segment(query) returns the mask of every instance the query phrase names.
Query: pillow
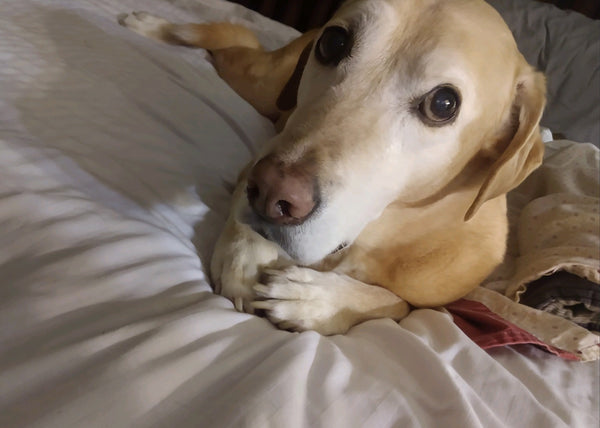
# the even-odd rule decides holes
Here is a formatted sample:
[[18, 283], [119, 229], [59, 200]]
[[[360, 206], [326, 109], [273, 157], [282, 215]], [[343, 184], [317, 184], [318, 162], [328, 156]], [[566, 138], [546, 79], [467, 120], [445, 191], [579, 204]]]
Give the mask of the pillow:
[[533, 1], [517, 0], [487, 0], [503, 17], [513, 33], [518, 45], [528, 62], [546, 74], [548, 90], [548, 103], [541, 123], [553, 131], [575, 141], [590, 142], [600, 148], [600, 21], [595, 21], [575, 12], [563, 11], [554, 6]]

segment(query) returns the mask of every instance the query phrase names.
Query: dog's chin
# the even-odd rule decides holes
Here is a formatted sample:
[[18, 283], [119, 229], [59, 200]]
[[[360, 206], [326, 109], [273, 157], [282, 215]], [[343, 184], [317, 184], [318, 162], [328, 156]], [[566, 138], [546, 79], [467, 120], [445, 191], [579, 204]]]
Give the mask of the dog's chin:
[[[253, 230], [264, 238], [277, 244], [289, 258], [299, 265], [309, 266], [318, 262], [330, 255], [338, 252], [344, 249], [348, 244], [344, 242], [334, 240], [331, 236], [325, 237], [321, 234], [316, 234], [314, 225], [309, 222], [299, 225], [275, 225], [267, 222], [249, 210], [243, 215], [243, 221], [250, 226]], [[318, 235], [318, 239], [313, 235]]]

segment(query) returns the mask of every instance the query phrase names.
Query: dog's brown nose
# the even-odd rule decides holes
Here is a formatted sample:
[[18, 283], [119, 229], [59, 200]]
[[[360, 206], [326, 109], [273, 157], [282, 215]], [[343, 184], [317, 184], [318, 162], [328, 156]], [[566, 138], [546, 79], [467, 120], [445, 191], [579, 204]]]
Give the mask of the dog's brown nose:
[[297, 168], [286, 168], [282, 163], [274, 161], [272, 157], [267, 157], [260, 160], [252, 169], [249, 176], [247, 188], [247, 194], [248, 200], [253, 210], [264, 219], [275, 224], [300, 224], [309, 217], [316, 205], [314, 183], [310, 177]]

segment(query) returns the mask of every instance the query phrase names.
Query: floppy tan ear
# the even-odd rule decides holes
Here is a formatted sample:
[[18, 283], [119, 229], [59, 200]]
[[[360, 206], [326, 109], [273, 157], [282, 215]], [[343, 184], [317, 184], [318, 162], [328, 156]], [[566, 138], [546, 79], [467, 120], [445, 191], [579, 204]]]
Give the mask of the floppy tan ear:
[[539, 124], [545, 105], [545, 79], [542, 73], [528, 69], [528, 73], [520, 77], [518, 81], [513, 109], [519, 113], [515, 117], [519, 120], [515, 127], [516, 131], [507, 147], [497, 160], [493, 163], [488, 174], [479, 190], [478, 194], [465, 214], [465, 221], [470, 220], [484, 202], [506, 193], [516, 187], [534, 170], [542, 163], [544, 148], [539, 129]]
[[291, 76], [283, 88], [276, 102], [277, 108], [282, 111], [292, 110], [297, 104], [297, 94], [301, 78], [306, 64], [309, 58], [313, 45], [313, 41], [310, 41], [303, 49], [299, 57], [295, 68]]

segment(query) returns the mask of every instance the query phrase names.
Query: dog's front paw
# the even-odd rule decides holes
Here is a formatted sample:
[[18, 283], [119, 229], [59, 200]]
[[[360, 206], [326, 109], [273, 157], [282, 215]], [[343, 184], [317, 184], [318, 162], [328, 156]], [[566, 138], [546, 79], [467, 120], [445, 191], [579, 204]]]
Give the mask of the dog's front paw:
[[250, 303], [256, 298], [253, 286], [257, 284], [259, 274], [262, 269], [269, 266], [273, 266], [278, 262], [279, 256], [278, 247], [273, 243], [265, 239], [252, 230], [249, 226], [230, 219], [227, 224], [216, 245], [211, 262], [211, 275], [216, 293], [228, 298], [233, 302], [236, 309], [241, 312], [254, 313], [254, 308]]
[[331, 272], [320, 272], [310, 269], [293, 266], [280, 270], [265, 269], [259, 280], [260, 283], [253, 287], [259, 299], [251, 303], [257, 309], [264, 310], [268, 319], [282, 329], [297, 331], [313, 330], [325, 335], [342, 334], [359, 321], [356, 310], [348, 302], [345, 293], [352, 292], [351, 282], [356, 282], [347, 277]]
[[255, 298], [255, 294], [253, 290], [253, 285], [257, 283], [253, 275], [249, 273], [230, 270], [223, 274], [216, 284], [215, 288], [215, 292], [227, 298], [232, 301], [236, 310], [242, 312], [253, 314], [256, 311], [251, 303]]
[[170, 24], [170, 22], [164, 19], [143, 11], [139, 11], [128, 14], [122, 14], [118, 16], [118, 20], [119, 24], [130, 29], [135, 32], [144, 36], [158, 40], [162, 40], [165, 30]]
[[257, 283], [257, 279], [261, 265], [267, 264], [277, 257], [277, 253], [273, 254], [265, 254], [265, 251], [256, 253], [249, 248], [245, 251], [235, 251], [223, 260], [215, 280], [215, 292], [227, 298], [233, 302], [236, 309], [241, 312], [254, 313], [254, 306], [250, 304], [255, 298], [255, 293], [253, 287]]

